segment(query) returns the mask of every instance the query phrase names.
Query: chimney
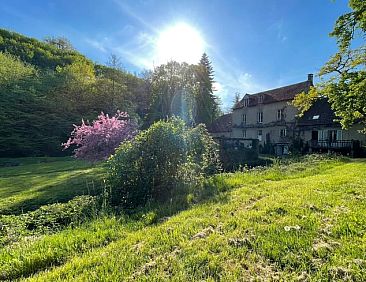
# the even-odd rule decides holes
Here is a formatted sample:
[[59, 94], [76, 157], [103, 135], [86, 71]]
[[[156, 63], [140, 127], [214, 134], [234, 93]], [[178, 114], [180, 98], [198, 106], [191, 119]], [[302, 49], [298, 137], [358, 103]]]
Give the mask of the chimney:
[[311, 73], [309, 74], [308, 75], [308, 81], [312, 83], [310, 84], [313, 84], [313, 74]]

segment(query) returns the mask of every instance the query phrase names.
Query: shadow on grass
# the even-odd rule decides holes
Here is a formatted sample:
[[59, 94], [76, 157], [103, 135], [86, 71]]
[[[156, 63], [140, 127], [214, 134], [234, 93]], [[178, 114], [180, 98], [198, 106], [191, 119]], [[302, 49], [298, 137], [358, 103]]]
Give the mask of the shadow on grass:
[[229, 196], [227, 192], [235, 187], [228, 184], [225, 180], [225, 175], [217, 174], [206, 179], [199, 185], [193, 188], [191, 187], [184, 189], [173, 189], [170, 198], [164, 201], [150, 201], [145, 206], [141, 206], [133, 209], [121, 209], [119, 213], [126, 215], [133, 220], [138, 221], [142, 221], [145, 225], [158, 224], [183, 211], [198, 205], [210, 203], [227, 203], [229, 200]]
[[12, 193], [2, 200], [2, 204], [0, 208], [0, 214], [12, 214], [17, 215], [26, 212], [35, 210], [44, 205], [55, 203], [63, 203], [68, 201], [79, 195], [98, 195], [102, 193], [103, 189], [103, 183], [101, 175], [92, 176], [87, 173], [80, 172], [80, 173], [60, 179], [48, 185], [43, 185], [38, 188], [30, 189], [32, 190], [18, 191]]

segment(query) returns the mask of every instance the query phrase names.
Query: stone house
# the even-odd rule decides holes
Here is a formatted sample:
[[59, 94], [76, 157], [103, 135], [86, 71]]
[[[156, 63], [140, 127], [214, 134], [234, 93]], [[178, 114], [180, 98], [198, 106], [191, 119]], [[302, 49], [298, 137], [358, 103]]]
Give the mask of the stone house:
[[253, 94], [246, 94], [234, 107], [232, 113], [222, 116], [213, 125], [215, 126], [208, 128], [214, 137], [228, 138], [239, 140], [244, 143], [248, 140], [257, 139], [260, 150], [280, 155], [287, 155], [295, 140], [301, 140], [302, 145], [307, 151], [322, 149], [339, 149], [351, 151], [357, 144], [361, 146], [366, 143], [366, 135], [362, 134], [358, 132], [358, 125], [348, 130], [342, 130], [340, 124], [334, 121], [336, 118], [327, 101], [323, 100], [319, 100], [307, 111], [303, 117], [298, 118], [298, 111], [291, 103], [297, 94], [304, 92], [308, 92], [313, 83], [313, 75], [309, 74], [306, 81], [278, 88]]
[[336, 121], [337, 118], [326, 99], [320, 99], [314, 103], [314, 105], [301, 117], [297, 119], [296, 128], [296, 135], [298, 139], [303, 141], [303, 144], [307, 147], [309, 151], [333, 151], [358, 155], [360, 155], [362, 146], [366, 145], [366, 135], [359, 132], [363, 128], [359, 123], [346, 130], [342, 129], [340, 123]]

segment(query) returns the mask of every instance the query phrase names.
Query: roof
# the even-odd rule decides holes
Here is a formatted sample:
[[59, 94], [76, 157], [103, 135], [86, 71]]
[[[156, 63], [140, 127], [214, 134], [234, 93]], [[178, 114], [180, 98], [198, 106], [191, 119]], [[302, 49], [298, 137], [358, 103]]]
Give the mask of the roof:
[[303, 126], [324, 125], [334, 125], [338, 123], [333, 120], [336, 120], [336, 116], [329, 103], [327, 99], [323, 98], [316, 101], [310, 108], [310, 109], [305, 112], [303, 116], [299, 118], [297, 122], [298, 126]]
[[244, 100], [249, 98], [249, 103], [248, 107], [255, 106], [260, 103], [259, 99], [262, 95], [262, 104], [266, 104], [278, 102], [283, 101], [288, 101], [293, 100], [296, 95], [304, 92], [308, 92], [310, 88], [313, 84], [311, 80], [306, 80], [306, 81], [278, 88], [257, 93], [253, 94], [246, 94], [241, 101], [238, 102], [234, 107], [234, 109], [238, 109], [244, 107]]
[[208, 132], [213, 133], [227, 132], [231, 132], [232, 130], [232, 114], [230, 113], [228, 114], [226, 114], [219, 117], [211, 124], [207, 127], [208, 131]]

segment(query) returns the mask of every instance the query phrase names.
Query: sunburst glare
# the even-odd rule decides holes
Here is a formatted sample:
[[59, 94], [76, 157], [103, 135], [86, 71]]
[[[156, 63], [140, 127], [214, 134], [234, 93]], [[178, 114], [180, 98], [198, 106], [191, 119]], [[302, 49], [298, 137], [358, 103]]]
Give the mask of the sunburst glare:
[[196, 63], [198, 62], [202, 54], [205, 50], [206, 45], [204, 40], [199, 31], [190, 25], [183, 23], [178, 23], [174, 25], [167, 28], [160, 33], [157, 40], [155, 48], [157, 58], [159, 63], [164, 63], [170, 60], [174, 60], [179, 62]]

